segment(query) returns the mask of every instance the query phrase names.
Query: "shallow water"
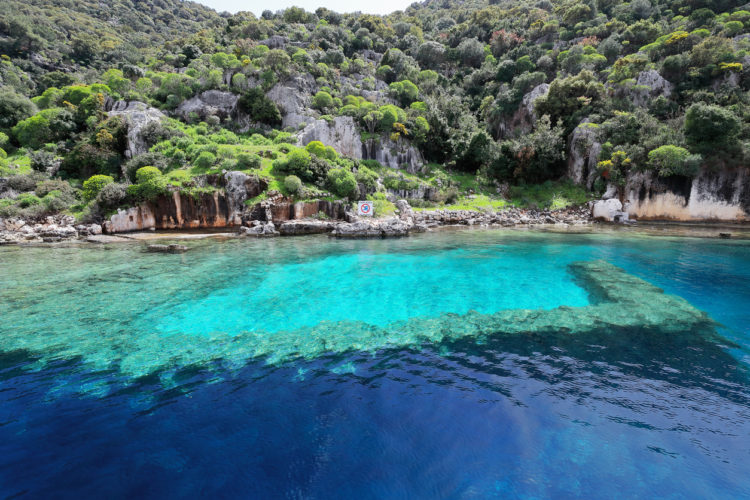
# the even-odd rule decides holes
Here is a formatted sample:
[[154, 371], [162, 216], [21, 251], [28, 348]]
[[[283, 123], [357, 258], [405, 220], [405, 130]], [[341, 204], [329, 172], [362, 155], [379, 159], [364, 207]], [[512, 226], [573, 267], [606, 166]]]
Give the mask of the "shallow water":
[[[182, 255], [146, 254], [139, 243], [77, 248], [0, 248], [0, 498], [241, 496], [255, 498], [470, 498], [608, 497], [740, 498], [750, 493], [750, 242], [608, 234], [553, 234], [510, 231], [465, 231], [428, 234], [401, 240], [336, 241], [323, 237], [188, 242], [192, 251]], [[575, 328], [598, 299], [570, 274], [570, 262], [604, 260], [683, 299], [721, 324], [713, 331], [668, 332], [658, 329], [659, 311], [644, 304], [629, 313], [654, 322], [642, 328]], [[477, 335], [460, 329], [483, 326], [493, 313], [522, 309], [552, 311], [566, 305], [560, 332], [530, 330], [510, 334], [513, 324]]]

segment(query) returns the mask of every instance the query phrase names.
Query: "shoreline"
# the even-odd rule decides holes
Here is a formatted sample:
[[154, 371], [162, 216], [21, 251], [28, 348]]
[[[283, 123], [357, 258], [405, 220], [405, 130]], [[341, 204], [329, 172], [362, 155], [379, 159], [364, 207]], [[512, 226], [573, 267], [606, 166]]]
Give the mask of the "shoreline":
[[[714, 239], [742, 241], [750, 240], [750, 223], [701, 222], [647, 221], [634, 225], [627, 225], [598, 222], [593, 222], [582, 224], [521, 224], [517, 225], [485, 224], [481, 225], [449, 224], [433, 227], [415, 234], [421, 234], [442, 232], [487, 231], [500, 231], [538, 233], [589, 234], [631, 236]], [[165, 241], [177, 241], [182, 242], [204, 240], [231, 240], [248, 238], [238, 227], [236, 231], [203, 229], [173, 229], [138, 231], [126, 233], [89, 235], [80, 238], [49, 242], [32, 241], [0, 242], [0, 246], [25, 248], [34, 247], [46, 247], [57, 248], [81, 246], [85, 247], [116, 243], [159, 243]], [[308, 233], [306, 234], [286, 234], [277, 237], [302, 236], [326, 236], [333, 239], [387, 239], [393, 237], [408, 237], [407, 233], [401, 236], [340, 237], [330, 233]], [[388, 219], [372, 219], [377, 222]], [[720, 235], [729, 233], [729, 237]]]

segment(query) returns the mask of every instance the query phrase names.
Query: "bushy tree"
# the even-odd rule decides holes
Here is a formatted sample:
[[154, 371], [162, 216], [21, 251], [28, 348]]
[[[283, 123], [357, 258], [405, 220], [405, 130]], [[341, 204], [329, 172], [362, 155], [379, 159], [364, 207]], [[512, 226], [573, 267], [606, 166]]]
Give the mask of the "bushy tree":
[[32, 116], [36, 111], [36, 106], [26, 97], [17, 93], [11, 89], [6, 87], [0, 87], [0, 129], [8, 130], [19, 122]]
[[95, 199], [106, 185], [114, 182], [114, 180], [111, 176], [103, 175], [95, 175], [84, 181], [82, 188], [81, 195], [84, 201], [88, 202]]
[[701, 103], [696, 103], [689, 108], [685, 116], [684, 133], [689, 145], [695, 151], [709, 155], [725, 150], [732, 150], [736, 148], [736, 140], [741, 128], [741, 123], [738, 117], [729, 110], [718, 106]]
[[693, 176], [698, 173], [701, 160], [701, 156], [692, 154], [684, 148], [672, 145], [665, 145], [648, 152], [648, 166], [652, 169], [658, 172], [660, 176], [665, 177], [674, 175], [685, 176]]
[[402, 80], [402, 81], [391, 83], [389, 87], [393, 95], [400, 103], [403, 107], [409, 106], [412, 102], [416, 101], [419, 95], [419, 88], [414, 83], [409, 80]]
[[127, 194], [138, 200], [152, 200], [161, 195], [167, 193], [167, 180], [160, 170], [154, 167], [146, 166], [137, 170], [136, 175], [136, 183], [127, 188]]
[[268, 98], [259, 87], [253, 87], [246, 92], [238, 101], [238, 105], [240, 109], [249, 115], [252, 120], [272, 126], [276, 126], [281, 125], [282, 117], [275, 103]]
[[352, 199], [356, 198], [358, 191], [358, 187], [356, 178], [350, 171], [344, 168], [335, 168], [328, 171], [327, 176], [327, 184], [329, 189], [338, 196]]

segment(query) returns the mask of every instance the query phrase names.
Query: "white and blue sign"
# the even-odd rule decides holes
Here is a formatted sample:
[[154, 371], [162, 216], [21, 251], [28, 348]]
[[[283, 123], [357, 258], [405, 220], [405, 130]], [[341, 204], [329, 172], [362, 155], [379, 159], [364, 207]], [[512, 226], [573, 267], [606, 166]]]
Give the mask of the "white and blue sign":
[[358, 204], [358, 216], [373, 216], [374, 211], [374, 207], [373, 202], [369, 201], [359, 201]]

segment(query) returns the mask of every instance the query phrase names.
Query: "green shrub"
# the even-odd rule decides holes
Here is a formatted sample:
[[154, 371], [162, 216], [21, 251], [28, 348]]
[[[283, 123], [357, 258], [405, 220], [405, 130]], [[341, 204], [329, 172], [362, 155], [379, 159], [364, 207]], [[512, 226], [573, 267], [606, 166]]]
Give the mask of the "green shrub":
[[305, 146], [306, 151], [319, 157], [331, 161], [336, 161], [338, 157], [336, 150], [329, 146], [325, 146], [322, 142], [318, 141], [312, 141]]
[[158, 196], [167, 193], [167, 179], [157, 168], [150, 166], [146, 166], [137, 170], [136, 175], [136, 184], [132, 185], [127, 188], [127, 194], [138, 200], [152, 200]]
[[377, 187], [377, 181], [379, 177], [377, 173], [364, 165], [360, 165], [356, 173], [355, 177], [358, 183], [362, 184], [368, 191], [374, 191]]
[[111, 209], [118, 207], [127, 197], [127, 188], [129, 187], [124, 184], [112, 183], [104, 186], [99, 193], [96, 199], [97, 203], [100, 207]]
[[328, 171], [327, 176], [327, 184], [329, 189], [338, 196], [353, 199], [357, 197], [358, 189], [356, 178], [351, 172], [343, 168], [335, 168]]
[[665, 145], [648, 152], [648, 166], [652, 169], [656, 170], [660, 176], [665, 177], [674, 175], [687, 176], [695, 176], [698, 172], [702, 156], [693, 154], [684, 148], [672, 145]]
[[88, 202], [96, 198], [103, 187], [114, 182], [114, 180], [111, 176], [103, 175], [95, 175], [84, 181], [81, 193], [84, 201]]
[[238, 104], [240, 109], [249, 115], [252, 120], [258, 122], [273, 126], [281, 125], [282, 120], [280, 112], [274, 102], [267, 98], [260, 87], [254, 87], [249, 90], [239, 99]]
[[333, 99], [330, 93], [321, 90], [316, 93], [312, 100], [312, 105], [316, 108], [322, 110], [333, 107]]
[[302, 186], [302, 182], [301, 182], [300, 178], [294, 175], [287, 175], [284, 180], [284, 186], [290, 194], [297, 194], [300, 190]]
[[240, 170], [253, 169], [260, 168], [262, 160], [257, 154], [242, 152], [237, 154], [236, 158], [237, 166]]
[[194, 166], [201, 169], [208, 169], [214, 166], [216, 163], [217, 158], [216, 155], [208, 151], [202, 151], [193, 162]]
[[741, 128], [741, 122], [737, 116], [729, 110], [721, 107], [700, 102], [692, 105], [688, 110], [685, 116], [684, 132], [687, 140], [692, 149], [701, 153], [709, 154], [728, 149], [734, 149], [736, 145], [736, 140]]

